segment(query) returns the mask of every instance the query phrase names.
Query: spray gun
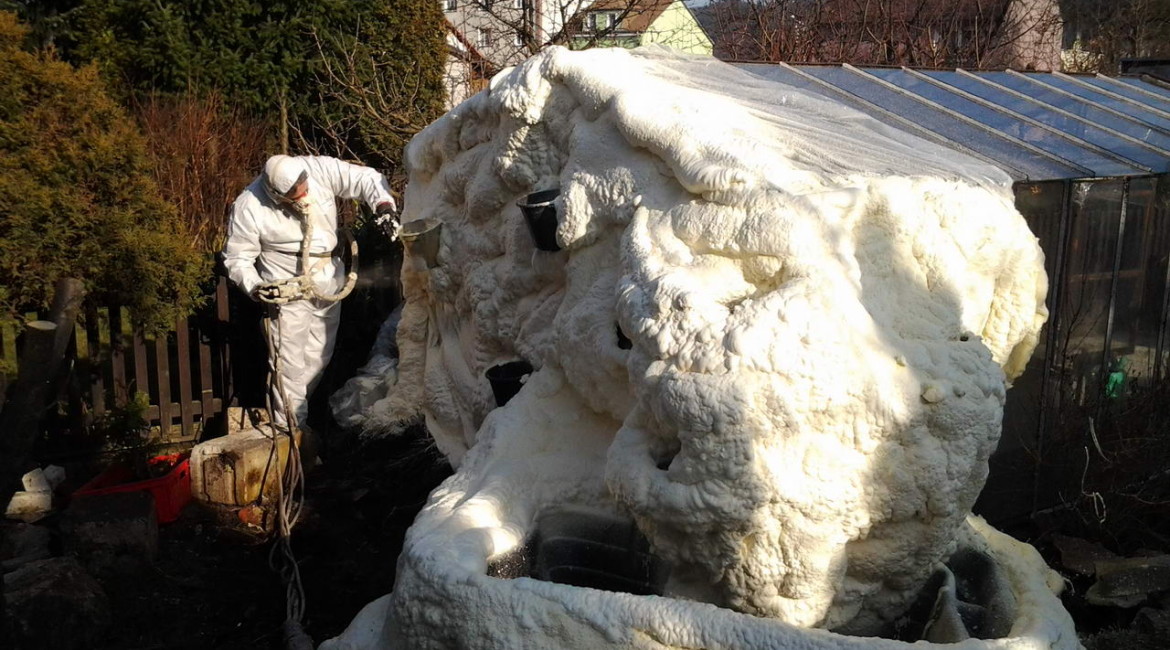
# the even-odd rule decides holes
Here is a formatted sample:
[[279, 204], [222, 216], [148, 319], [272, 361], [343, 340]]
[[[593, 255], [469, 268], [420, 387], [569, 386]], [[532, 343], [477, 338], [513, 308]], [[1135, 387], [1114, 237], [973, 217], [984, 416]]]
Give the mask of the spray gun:
[[375, 211], [374, 225], [392, 242], [397, 241], [401, 230], [400, 217], [395, 211], [394, 205], [388, 202], [380, 203]]
[[291, 278], [272, 281], [257, 285], [253, 295], [262, 302], [274, 305], [280, 305], [304, 298], [309, 294], [306, 285], [306, 276], [299, 276]]

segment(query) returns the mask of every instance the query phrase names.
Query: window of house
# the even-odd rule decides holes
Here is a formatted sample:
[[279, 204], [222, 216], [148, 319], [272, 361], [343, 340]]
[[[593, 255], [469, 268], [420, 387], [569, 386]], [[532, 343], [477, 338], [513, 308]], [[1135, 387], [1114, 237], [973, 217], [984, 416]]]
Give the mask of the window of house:
[[444, 10], [447, 12], [456, 11], [458, 7], [458, 0], [443, 0]]
[[519, 47], [524, 45], [523, 37], [521, 33], [517, 29], [514, 33], [513, 45]]
[[600, 32], [614, 28], [618, 17], [616, 13], [610, 12], [599, 11], [589, 13], [586, 18], [586, 29], [590, 31], [595, 31]]
[[492, 40], [492, 28], [479, 28], [477, 38], [477, 47], [484, 48], [491, 44]]
[[525, 9], [525, 0], [512, 0], [512, 7], [515, 9]]

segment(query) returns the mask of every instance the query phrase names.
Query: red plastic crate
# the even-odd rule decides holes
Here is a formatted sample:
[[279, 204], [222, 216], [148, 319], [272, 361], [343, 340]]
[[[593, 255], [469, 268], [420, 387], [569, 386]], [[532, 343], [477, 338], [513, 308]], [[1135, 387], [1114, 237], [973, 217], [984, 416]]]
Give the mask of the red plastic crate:
[[157, 456], [149, 460], [150, 464], [179, 460], [167, 474], [153, 479], [133, 481], [133, 471], [125, 465], [113, 465], [74, 492], [74, 496], [100, 495], [147, 490], [154, 495], [156, 516], [158, 523], [168, 523], [177, 519], [183, 508], [191, 499], [191, 486], [188, 454], [175, 454], [168, 456]]

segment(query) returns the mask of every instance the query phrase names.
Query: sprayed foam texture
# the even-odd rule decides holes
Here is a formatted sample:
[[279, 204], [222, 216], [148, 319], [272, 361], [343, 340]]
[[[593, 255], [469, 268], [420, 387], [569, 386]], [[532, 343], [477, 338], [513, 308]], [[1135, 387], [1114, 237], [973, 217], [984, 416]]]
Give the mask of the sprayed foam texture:
[[[399, 381], [375, 409], [384, 422], [424, 416], [430, 434], [458, 471], [435, 492], [408, 535], [394, 594], [371, 605], [331, 647], [796, 648], [899, 647], [901, 643], [849, 636], [886, 633], [960, 541], [989, 550], [1007, 574], [1020, 610], [1006, 638], [955, 647], [1077, 647], [1076, 638], [1036, 551], [968, 518], [999, 436], [1006, 388], [1023, 369], [1047, 315], [1042, 252], [1014, 205], [1008, 177], [994, 167], [895, 130], [813, 94], [759, 79], [715, 61], [650, 48], [577, 52], [554, 47], [493, 79], [490, 89], [472, 97], [416, 136], [406, 152], [410, 173], [403, 221], [442, 221], [438, 262], [432, 269], [417, 258], [403, 266], [406, 305], [399, 328]], [[525, 547], [542, 512], [568, 506], [631, 519], [671, 570], [662, 597], [609, 593], [532, 580], [489, 577], [489, 562]], [[529, 193], [557, 187], [557, 252], [537, 251], [517, 203]], [[512, 401], [497, 409], [485, 371], [518, 359], [536, 369]]]

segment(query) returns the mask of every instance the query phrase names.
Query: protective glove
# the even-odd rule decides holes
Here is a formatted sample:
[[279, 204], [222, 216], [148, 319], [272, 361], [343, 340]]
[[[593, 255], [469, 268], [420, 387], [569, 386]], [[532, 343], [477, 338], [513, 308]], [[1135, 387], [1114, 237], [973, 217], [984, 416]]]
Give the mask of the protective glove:
[[277, 287], [270, 284], [262, 284], [255, 287], [251, 293], [251, 299], [262, 302], [271, 302], [279, 297], [279, 290]]
[[392, 241], [396, 241], [400, 230], [396, 205], [392, 198], [388, 201], [384, 201], [378, 204], [375, 210], [375, 217], [374, 224]]
[[290, 278], [290, 279], [268, 282], [257, 286], [252, 293], [253, 299], [270, 304], [285, 304], [304, 297], [304, 292], [298, 278]]

